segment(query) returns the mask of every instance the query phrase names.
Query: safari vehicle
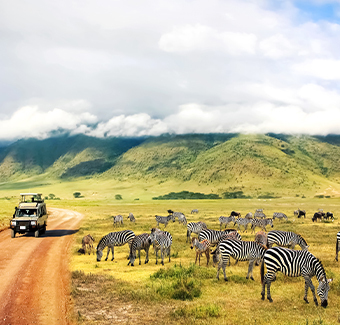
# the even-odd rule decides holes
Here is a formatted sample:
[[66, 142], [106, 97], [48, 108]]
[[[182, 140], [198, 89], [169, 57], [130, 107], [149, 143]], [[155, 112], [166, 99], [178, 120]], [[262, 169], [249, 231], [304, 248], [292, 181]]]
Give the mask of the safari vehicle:
[[17, 233], [23, 234], [29, 232], [34, 232], [35, 237], [39, 237], [40, 234], [44, 234], [46, 230], [48, 216], [47, 215], [46, 203], [45, 203], [41, 193], [20, 193], [20, 201], [18, 207], [15, 207], [15, 213], [13, 214], [13, 218], [10, 222], [11, 233], [11, 237], [14, 238]]

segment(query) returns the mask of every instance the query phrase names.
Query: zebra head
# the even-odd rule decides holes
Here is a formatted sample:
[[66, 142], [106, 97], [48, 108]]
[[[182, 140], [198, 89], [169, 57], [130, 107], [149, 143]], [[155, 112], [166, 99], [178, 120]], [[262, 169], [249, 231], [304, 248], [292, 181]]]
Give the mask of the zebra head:
[[191, 247], [190, 245], [191, 249], [193, 249], [194, 245], [195, 247], [198, 240], [196, 237], [193, 237], [192, 240]]
[[323, 276], [322, 276], [319, 281], [319, 285], [317, 289], [317, 294], [319, 295], [321, 302], [321, 306], [325, 308], [327, 307], [328, 303], [328, 293], [330, 288], [329, 283], [333, 281], [333, 279], [328, 279], [328, 280]]
[[105, 247], [105, 242], [106, 236], [102, 237], [98, 244], [97, 248], [96, 246], [97, 261], [100, 262], [103, 255], [103, 250]]
[[213, 263], [215, 266], [218, 262], [219, 264], [220, 256], [219, 247], [218, 247], [213, 251], [211, 251], [211, 255], [213, 256]]
[[103, 255], [103, 251], [99, 249], [98, 250], [98, 246], [96, 251], [97, 257], [97, 261], [100, 262]]

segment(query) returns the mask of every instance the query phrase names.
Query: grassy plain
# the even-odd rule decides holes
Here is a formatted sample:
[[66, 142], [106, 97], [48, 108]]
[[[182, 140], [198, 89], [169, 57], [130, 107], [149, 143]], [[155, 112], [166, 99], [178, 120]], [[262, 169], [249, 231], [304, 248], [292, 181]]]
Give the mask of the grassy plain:
[[[3, 184], [0, 188], [0, 202], [2, 206], [0, 213], [0, 223], [6, 226], [16, 204], [18, 193], [29, 190], [41, 192], [45, 194], [54, 193], [61, 200], [46, 200], [48, 207], [66, 208], [78, 211], [84, 214], [82, 225], [76, 234], [70, 266], [73, 276], [72, 296], [74, 302], [76, 318], [80, 324], [110, 324], [114, 322], [143, 324], [160, 322], [166, 324], [334, 324], [340, 323], [340, 264], [334, 260], [335, 252], [336, 233], [340, 230], [340, 198], [323, 199], [294, 197], [268, 200], [251, 199], [235, 200], [195, 200], [153, 201], [151, 197], [174, 191], [180, 191], [176, 183], [158, 184], [154, 186], [147, 186], [142, 183], [118, 183], [90, 180], [92, 181], [47, 183], [43, 180], [39, 183], [33, 184], [28, 182], [17, 185]], [[227, 268], [228, 282], [224, 282], [223, 277], [216, 279], [216, 270], [211, 263], [207, 269], [204, 259], [200, 267], [193, 266], [195, 253], [186, 242], [186, 227], [171, 222], [166, 229], [173, 235], [173, 244], [171, 262], [166, 259], [164, 266], [156, 265], [152, 249], [150, 251], [150, 263], [144, 264], [145, 255], [142, 251], [142, 265], [127, 266], [128, 245], [115, 248], [115, 260], [97, 262], [95, 255], [79, 255], [77, 251], [81, 245], [81, 238], [89, 232], [93, 235], [97, 243], [102, 236], [114, 230], [111, 216], [121, 213], [124, 217], [124, 226], [118, 229], [131, 229], [137, 234], [150, 231], [155, 225], [154, 214], [166, 215], [167, 208], [185, 213], [189, 222], [200, 220], [206, 222], [209, 228], [219, 229], [218, 218], [221, 214], [227, 216], [232, 210], [239, 211], [244, 216], [248, 211], [253, 212], [258, 208], [263, 208], [266, 215], [271, 217], [274, 212], [285, 212], [289, 218], [288, 222], [282, 221], [275, 221], [273, 229], [290, 230], [301, 234], [307, 241], [310, 246], [310, 251], [322, 261], [328, 277], [334, 279], [329, 295], [329, 306], [325, 309], [315, 306], [312, 302], [311, 292], [309, 292], [309, 306], [303, 301], [304, 289], [304, 278], [289, 278], [278, 273], [277, 281], [272, 284], [272, 293], [273, 303], [261, 300], [260, 267], [255, 267], [254, 274], [255, 281], [245, 279], [248, 266], [247, 262], [240, 262]], [[320, 208], [334, 213], [336, 220], [332, 222], [312, 223], [311, 216]], [[198, 288], [202, 292], [191, 300], [178, 300], [171, 297], [180, 289], [191, 291]], [[294, 218], [293, 211], [298, 208], [307, 210], [307, 219]], [[136, 216], [136, 224], [132, 224], [125, 218], [130, 211]], [[73, 191], [80, 191], [85, 197], [75, 200], [72, 195]], [[241, 234], [244, 240], [252, 240], [255, 236], [249, 232]], [[190, 211], [195, 208], [199, 210], [199, 215], [191, 215]], [[121, 194], [124, 200], [115, 200], [115, 194]], [[313, 282], [316, 287], [318, 282], [314, 277]]]

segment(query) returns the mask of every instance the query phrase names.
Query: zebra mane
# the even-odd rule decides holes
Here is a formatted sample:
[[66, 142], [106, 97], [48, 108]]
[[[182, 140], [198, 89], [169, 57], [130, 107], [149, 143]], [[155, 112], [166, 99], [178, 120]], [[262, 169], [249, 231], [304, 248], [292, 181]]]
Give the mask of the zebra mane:
[[[97, 246], [97, 248], [101, 248], [101, 244], [102, 245], [104, 241], [107, 236], [108, 235], [106, 235], [102, 237], [99, 242]], [[104, 247], [106, 246], [105, 244]]]
[[296, 235], [303, 241], [306, 246], [308, 245], [305, 239], [299, 234]]
[[[320, 275], [324, 276], [325, 280], [327, 279], [326, 272], [320, 259], [316, 257], [315, 256], [316, 262], [317, 263], [321, 266], [320, 270], [321, 268], [321, 272], [322, 274]], [[319, 278], [318, 279], [319, 281]]]

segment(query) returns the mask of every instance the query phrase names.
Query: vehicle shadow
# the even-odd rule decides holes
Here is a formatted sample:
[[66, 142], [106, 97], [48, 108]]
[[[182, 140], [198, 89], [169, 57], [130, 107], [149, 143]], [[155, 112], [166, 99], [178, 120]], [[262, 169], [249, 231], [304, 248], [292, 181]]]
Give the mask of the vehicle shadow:
[[[64, 229], [58, 229], [54, 230], [46, 230], [45, 234], [41, 234], [40, 233], [39, 238], [50, 237], [60, 237], [72, 235], [78, 232], [80, 230], [78, 229], [74, 230]], [[19, 237], [24, 237], [22, 236], [29, 237], [34, 237], [34, 233], [26, 233], [22, 235]]]

